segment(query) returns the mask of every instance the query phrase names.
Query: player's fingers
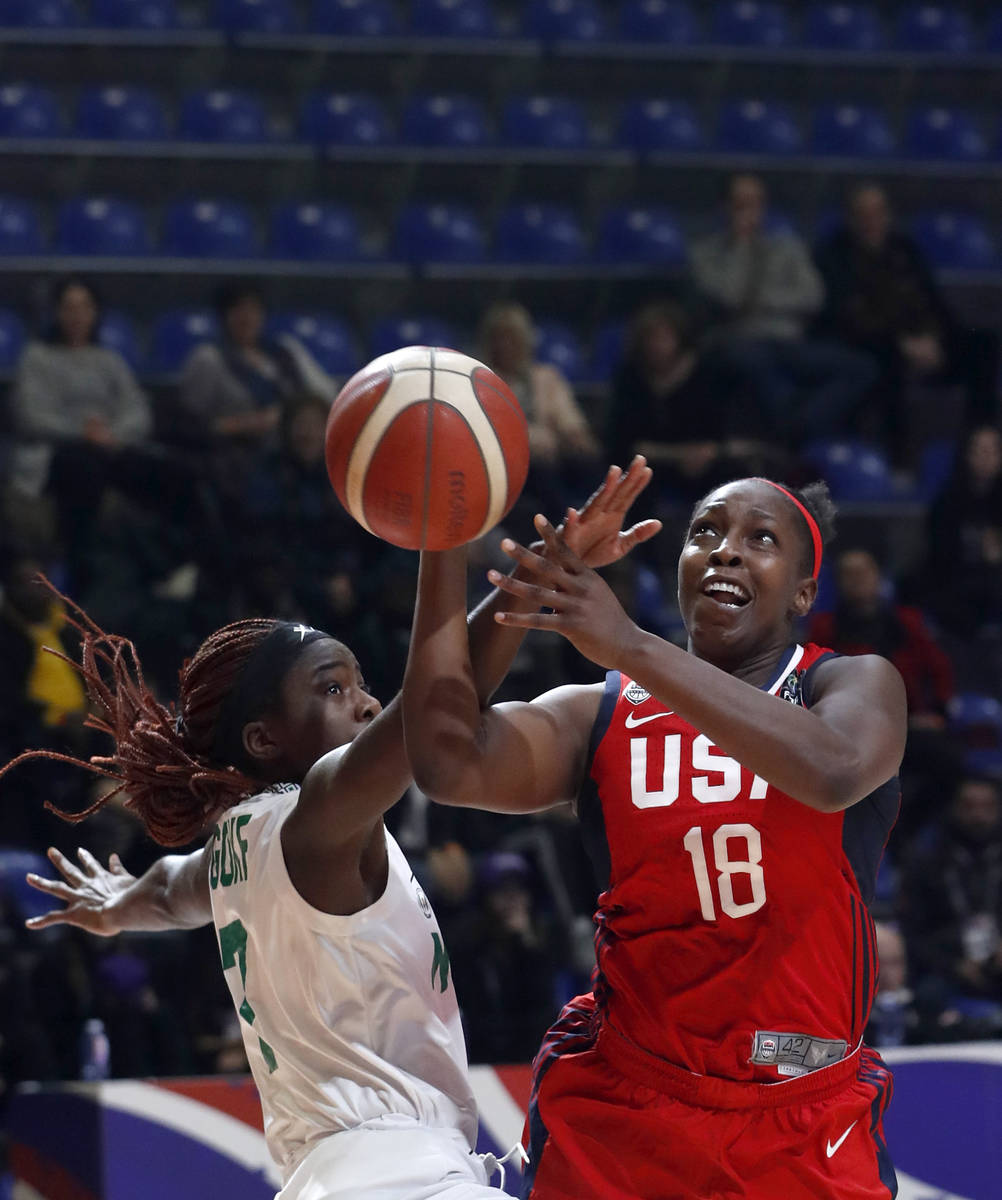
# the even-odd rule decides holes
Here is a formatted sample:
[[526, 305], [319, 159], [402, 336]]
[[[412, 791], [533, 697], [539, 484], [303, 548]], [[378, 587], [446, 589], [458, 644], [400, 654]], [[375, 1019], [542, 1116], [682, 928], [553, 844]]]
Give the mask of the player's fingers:
[[581, 513], [585, 514], [600, 509], [609, 489], [613, 487], [620, 477], [621, 473], [618, 467], [613, 465], [608, 468], [605, 478], [591, 494], [581, 508]]
[[560, 593], [554, 589], [508, 576], [491, 569], [488, 573], [488, 580], [501, 590], [516, 597], [532, 601], [538, 605], [551, 607], [559, 601]]
[[651, 468], [646, 465], [646, 461], [641, 456], [637, 456], [624, 476], [616, 495], [617, 504], [621, 506], [624, 511], [630, 507], [639, 495], [648, 485], [653, 475]]
[[629, 548], [631, 549], [635, 546], [649, 540], [662, 530], [662, 522], [657, 519], [647, 519], [632, 526], [629, 530], [625, 532], [624, 537], [630, 539]]
[[494, 614], [494, 618], [497, 623], [512, 627], [528, 629], [555, 630], [562, 633], [564, 618], [560, 613], [526, 612], [517, 613], [505, 611], [499, 611]]
[[558, 535], [557, 531], [542, 514], [537, 514], [534, 519], [534, 526], [543, 539], [546, 547], [547, 556], [544, 561], [549, 565], [557, 563], [563, 571], [579, 560], [563, 539]]
[[92, 854], [83, 847], [79, 847], [77, 853], [86, 874], [91, 877], [102, 871], [100, 864]]
[[77, 885], [83, 882], [83, 876], [76, 866], [54, 847], [50, 847], [47, 853], [49, 859], [66, 880], [72, 884]]
[[25, 923], [26, 927], [35, 930], [47, 927], [51, 925], [62, 923], [74, 923], [66, 920], [66, 910], [53, 910], [49, 912], [26, 920]]
[[35, 889], [68, 902], [75, 898], [75, 892], [69, 885], [61, 881], [47, 879], [30, 872], [26, 877], [28, 884]]
[[128, 875], [129, 873], [123, 864], [117, 853], [112, 853], [109, 858], [109, 869], [113, 874], [120, 875]]

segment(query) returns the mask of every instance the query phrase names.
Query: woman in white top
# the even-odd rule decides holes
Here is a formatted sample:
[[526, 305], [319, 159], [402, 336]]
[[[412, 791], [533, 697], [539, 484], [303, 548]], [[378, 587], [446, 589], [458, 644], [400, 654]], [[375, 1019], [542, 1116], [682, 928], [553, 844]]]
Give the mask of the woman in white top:
[[[365, 688], [359, 665], [345, 644], [305, 625], [259, 619], [237, 622], [210, 635], [181, 671], [178, 706], [167, 709], [147, 691], [131, 642], [103, 632], [81, 614], [82, 672], [98, 715], [91, 723], [114, 737], [114, 752], [83, 765], [114, 779], [155, 840], [166, 846], [186, 844], [211, 827], [208, 845], [190, 855], [165, 857], [137, 880], [113, 857], [107, 870], [82, 849], [79, 866], [50, 850], [63, 881], [28, 878], [67, 905], [29, 923], [33, 929], [64, 921], [101, 935], [216, 923], [221, 955], [264, 1113], [266, 1138], [284, 1179], [281, 1200], [469, 1200], [489, 1196], [484, 1165], [474, 1153], [476, 1115], [447, 953], [433, 912], [382, 820], [410, 782], [398, 696], [384, 710]], [[581, 514], [568, 513], [567, 537], [595, 565], [613, 561], [658, 530], [658, 522], [644, 522], [620, 533], [621, 519], [650, 476], [642, 458], [623, 475], [615, 467]], [[477, 688], [486, 699], [504, 675], [521, 638], [493, 622], [497, 592], [470, 618]]]

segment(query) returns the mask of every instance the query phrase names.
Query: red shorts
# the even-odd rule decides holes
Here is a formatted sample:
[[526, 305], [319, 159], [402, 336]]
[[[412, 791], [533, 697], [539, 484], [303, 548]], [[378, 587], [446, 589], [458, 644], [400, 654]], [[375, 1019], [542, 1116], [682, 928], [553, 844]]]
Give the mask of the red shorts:
[[533, 1065], [533, 1086], [528, 1119], [530, 1164], [524, 1178], [522, 1200], [817, 1200], [886, 1200], [897, 1195], [897, 1183], [883, 1138], [882, 1117], [892, 1092], [891, 1075], [876, 1052], [866, 1048], [830, 1066], [779, 1084], [738, 1083], [690, 1073], [646, 1053], [597, 1020], [593, 996], [572, 1000], [551, 1029]]

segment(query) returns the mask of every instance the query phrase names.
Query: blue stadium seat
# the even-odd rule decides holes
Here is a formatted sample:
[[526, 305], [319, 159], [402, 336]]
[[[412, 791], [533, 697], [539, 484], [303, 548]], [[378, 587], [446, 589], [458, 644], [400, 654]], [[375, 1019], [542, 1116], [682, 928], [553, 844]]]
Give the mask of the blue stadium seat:
[[377, 357], [408, 345], [425, 345], [458, 348], [459, 342], [456, 331], [449, 323], [433, 317], [386, 318], [377, 322], [371, 332], [369, 351], [372, 357]]
[[957, 455], [957, 441], [949, 438], [937, 438], [924, 445], [920, 454], [917, 472], [916, 493], [919, 499], [926, 503], [931, 503], [942, 489], [952, 474]]
[[3, 906], [11, 911], [20, 922], [41, 915], [58, 906], [53, 899], [27, 883], [26, 876], [29, 872], [48, 878], [52, 876], [52, 864], [42, 855], [32, 851], [5, 846], [0, 848], [0, 894], [3, 898]]
[[1002, 53], [1002, 9], [998, 9], [989, 16], [985, 32], [985, 49], [993, 53]]
[[439, 94], [428, 96], [413, 96], [406, 102], [401, 119], [401, 137], [404, 142], [414, 145], [459, 148], [485, 146], [490, 140], [483, 106], [479, 100], [471, 96]]
[[310, 31], [330, 36], [349, 37], [387, 37], [401, 34], [401, 25], [396, 6], [389, 0], [313, 0], [310, 18]]
[[444, 262], [469, 263], [482, 261], [485, 256], [485, 238], [479, 223], [472, 211], [464, 206], [444, 203], [415, 203], [404, 206], [397, 219], [393, 237], [393, 253], [406, 262]]
[[0, 138], [44, 138], [58, 136], [62, 131], [62, 121], [57, 103], [53, 95], [46, 89], [32, 85], [10, 84], [0, 88]]
[[878, 502], [893, 499], [896, 493], [891, 470], [882, 450], [865, 443], [849, 440], [825, 440], [811, 443], [804, 448], [804, 456], [821, 474], [828, 484], [834, 499], [841, 502]]
[[237, 202], [208, 199], [174, 202], [166, 212], [164, 248], [166, 253], [182, 257], [207, 258], [248, 258], [258, 256], [252, 220], [246, 208]]
[[895, 142], [885, 114], [879, 110], [871, 107], [843, 103], [822, 105], [814, 114], [812, 148], [817, 154], [847, 157], [874, 159], [887, 157], [895, 152]]
[[605, 324], [598, 331], [593, 341], [590, 365], [590, 374], [596, 381], [607, 382], [613, 378], [622, 360], [626, 338], [626, 329], [623, 322], [617, 320]]
[[101, 27], [152, 31], [177, 29], [181, 23], [175, 0], [93, 0], [91, 15], [93, 23]]
[[721, 149], [736, 153], [751, 154], [790, 155], [801, 150], [801, 134], [789, 110], [782, 103], [755, 99], [728, 102], [721, 111], [718, 129], [718, 143]]
[[28, 203], [16, 198], [0, 195], [0, 255], [29, 255], [41, 253], [43, 248], [43, 240], [38, 214]]
[[182, 138], [207, 142], [254, 143], [268, 140], [267, 118], [262, 104], [256, 97], [245, 92], [226, 89], [207, 89], [194, 92], [184, 98], [179, 121], [179, 134]]
[[901, 49], [915, 52], [964, 54], [969, 53], [976, 48], [974, 33], [968, 13], [954, 4], [933, 4], [920, 2], [904, 9], [900, 15], [897, 33], [897, 44]]
[[913, 222], [914, 235], [934, 267], [973, 270], [991, 270], [999, 264], [994, 242], [980, 217], [966, 213], [941, 211], [919, 215]]
[[992, 773], [1002, 767], [1002, 704], [993, 696], [970, 692], [961, 692], [952, 697], [948, 704], [947, 709], [950, 731], [963, 749], [965, 770], [975, 773]]
[[575, 214], [569, 209], [553, 205], [524, 203], [513, 205], [503, 210], [498, 219], [495, 240], [495, 258], [500, 261], [532, 263], [569, 264], [581, 262], [585, 256], [585, 241]]
[[97, 341], [101, 346], [116, 351], [134, 370], [138, 370], [141, 358], [138, 339], [134, 323], [131, 317], [122, 312], [110, 310], [103, 312], [97, 334]]
[[192, 351], [199, 345], [219, 340], [220, 331], [216, 315], [210, 310], [173, 310], [161, 314], [154, 322], [151, 337], [151, 348], [149, 364], [152, 370], [159, 373], [172, 374], [180, 369]]
[[605, 37], [605, 26], [602, 11], [595, 0], [529, 0], [524, 17], [523, 29], [526, 34], [548, 41], [594, 42]]
[[329, 203], [291, 202], [279, 206], [273, 214], [270, 245], [272, 253], [277, 257], [308, 260], [350, 262], [358, 260], [361, 255], [361, 243], [356, 216], [346, 206]]
[[295, 32], [297, 24], [295, 10], [290, 0], [218, 0], [217, 11], [219, 25], [228, 33], [282, 34]]
[[323, 313], [278, 313], [268, 321], [268, 332], [276, 337], [282, 334], [290, 334], [303, 343], [324, 370], [336, 377], [350, 376], [363, 365], [360, 353], [353, 333], [344, 321], [332, 315]]
[[489, 39], [497, 35], [497, 22], [489, 0], [413, 0], [411, 12], [411, 31], [418, 36], [473, 38]]
[[597, 251], [598, 257], [604, 262], [629, 264], [650, 263], [665, 266], [682, 264], [686, 256], [684, 236], [673, 214], [663, 207], [627, 206], [616, 207], [606, 213], [601, 222]]
[[812, 4], [806, 16], [804, 42], [813, 48], [862, 53], [879, 51], [884, 48], [885, 38], [878, 11], [871, 5], [854, 3], [826, 2]]
[[315, 94], [306, 98], [300, 118], [300, 131], [308, 140], [322, 144], [365, 146], [385, 145], [392, 140], [392, 131], [388, 117], [380, 102], [371, 95], [355, 93]]
[[77, 255], [130, 256], [150, 254], [151, 247], [144, 214], [132, 204], [116, 198], [97, 196], [74, 198], [64, 203], [59, 212], [56, 243], [61, 252]]
[[988, 151], [987, 142], [973, 115], [966, 111], [936, 106], [932, 106], [913, 112], [909, 118], [906, 140], [907, 150], [916, 157], [957, 161], [976, 161], [986, 158]]
[[581, 106], [572, 99], [534, 95], [507, 100], [502, 119], [503, 138], [508, 144], [562, 150], [582, 150], [588, 147], [591, 139], [587, 121]]
[[536, 324], [536, 341], [535, 356], [537, 361], [555, 366], [573, 383], [581, 380], [585, 374], [585, 360], [580, 341], [575, 332], [567, 326], [558, 322], [541, 321]]
[[25, 332], [23, 322], [14, 312], [6, 309], [0, 309], [0, 369], [9, 370], [16, 366], [25, 342]]
[[4, 14], [1, 23], [5, 25], [52, 29], [75, 29], [82, 25], [80, 10], [72, 0], [13, 0], [4, 6]]
[[625, 145], [642, 152], [665, 151], [683, 152], [702, 150], [705, 144], [704, 135], [691, 104], [685, 100], [652, 98], [632, 100], [623, 110], [619, 130], [619, 141]]
[[79, 95], [76, 117], [75, 131], [84, 138], [145, 141], [162, 140], [168, 136], [166, 113], [158, 97], [143, 87], [109, 87], [85, 88]]
[[624, 40], [665, 45], [690, 45], [699, 41], [699, 29], [690, 4], [685, 0], [628, 0], [620, 8], [619, 34]]
[[712, 40], [722, 45], [770, 48], [787, 46], [791, 39], [789, 24], [785, 6], [771, 1], [761, 2], [754, 0], [720, 0], [716, 8], [713, 24]]

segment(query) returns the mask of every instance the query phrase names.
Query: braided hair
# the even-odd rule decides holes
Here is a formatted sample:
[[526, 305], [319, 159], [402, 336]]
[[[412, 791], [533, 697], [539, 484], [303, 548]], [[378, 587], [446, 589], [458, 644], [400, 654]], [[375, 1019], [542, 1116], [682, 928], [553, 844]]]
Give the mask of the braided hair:
[[113, 737], [114, 749], [108, 756], [92, 756], [89, 761], [48, 750], [25, 751], [0, 770], [0, 777], [17, 764], [31, 759], [44, 758], [77, 765], [117, 783], [82, 812], [68, 813], [47, 800], [44, 806], [72, 824], [79, 822], [122, 793], [126, 807], [138, 815], [155, 841], [169, 848], [188, 844], [229, 808], [261, 787], [245, 772], [249, 764], [226, 764], [213, 761], [213, 741], [220, 710], [251, 654], [275, 627], [275, 620], [249, 619], [226, 625], [208, 636], [179, 672], [179, 701], [168, 707], [158, 701], [147, 686], [134, 644], [129, 639], [104, 632], [86, 613], [42, 580], [69, 608], [68, 620], [81, 636], [80, 663], [52, 650], [81, 673], [93, 711], [84, 724]]

